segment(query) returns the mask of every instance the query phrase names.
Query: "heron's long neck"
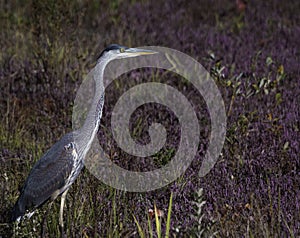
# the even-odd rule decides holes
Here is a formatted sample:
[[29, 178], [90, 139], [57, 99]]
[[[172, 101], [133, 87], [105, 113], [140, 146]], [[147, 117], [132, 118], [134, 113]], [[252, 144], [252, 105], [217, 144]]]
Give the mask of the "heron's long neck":
[[83, 149], [82, 153], [86, 153], [90, 147], [91, 144], [98, 130], [100, 124], [100, 120], [102, 115], [102, 111], [104, 103], [104, 88], [103, 81], [104, 69], [106, 65], [106, 64], [99, 62], [95, 67], [93, 70], [92, 75], [95, 81], [95, 85], [94, 96], [89, 110], [85, 121], [83, 125], [79, 130], [78, 139], [76, 140], [80, 143], [79, 147]]

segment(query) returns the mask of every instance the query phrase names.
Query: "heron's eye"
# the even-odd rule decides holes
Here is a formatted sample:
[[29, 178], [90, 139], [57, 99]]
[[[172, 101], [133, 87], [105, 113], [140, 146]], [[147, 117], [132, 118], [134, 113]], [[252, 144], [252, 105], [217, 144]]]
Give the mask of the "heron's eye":
[[125, 49], [124, 48], [120, 48], [120, 53], [124, 53], [125, 51]]

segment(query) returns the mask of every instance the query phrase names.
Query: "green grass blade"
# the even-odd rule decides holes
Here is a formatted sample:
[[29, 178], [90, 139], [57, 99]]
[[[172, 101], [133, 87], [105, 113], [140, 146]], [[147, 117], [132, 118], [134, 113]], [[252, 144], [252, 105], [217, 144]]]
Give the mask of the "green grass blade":
[[157, 237], [160, 238], [161, 238], [161, 225], [160, 221], [158, 217], [158, 211], [156, 205], [157, 204], [154, 204], [155, 214], [155, 219], [156, 227]]
[[172, 201], [173, 193], [171, 193], [170, 198], [168, 210], [167, 220], [166, 229], [166, 233], [165, 237], [168, 238], [169, 238], [170, 225], [171, 217], [172, 205]]
[[141, 238], [144, 238], [145, 236], [145, 235], [142, 229], [135, 216], [132, 214], [133, 217], [138, 229], [138, 232]]
[[147, 215], [148, 219], [148, 226], [150, 238], [154, 238], [153, 237], [152, 225], [150, 215], [149, 214]]

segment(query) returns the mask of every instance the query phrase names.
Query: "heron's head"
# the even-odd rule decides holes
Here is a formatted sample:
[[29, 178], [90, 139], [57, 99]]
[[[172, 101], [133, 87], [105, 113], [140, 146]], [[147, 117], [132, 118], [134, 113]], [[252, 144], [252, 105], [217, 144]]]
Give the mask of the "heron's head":
[[126, 58], [135, 57], [143, 55], [148, 55], [157, 53], [157, 52], [149, 50], [143, 49], [134, 48], [130, 48], [116, 44], [111, 44], [113, 45], [109, 45], [106, 49], [103, 50], [97, 60], [98, 62], [102, 60], [106, 60], [107, 62], [116, 59], [121, 59]]

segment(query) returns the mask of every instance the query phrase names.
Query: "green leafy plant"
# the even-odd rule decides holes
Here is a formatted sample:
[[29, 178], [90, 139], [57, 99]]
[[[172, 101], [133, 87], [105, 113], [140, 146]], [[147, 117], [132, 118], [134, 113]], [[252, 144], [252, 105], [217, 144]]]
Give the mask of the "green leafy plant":
[[[162, 220], [163, 214], [161, 214], [162, 212], [157, 207], [155, 203], [154, 205], [154, 211], [155, 225], [155, 229], [157, 237], [159, 238], [163, 237], [162, 224]], [[148, 233], [151, 238], [153, 237], [153, 233], [151, 219], [151, 214], [150, 216], [148, 212], [147, 218], [148, 216], [148, 228], [147, 232], [143, 230], [141, 225], [138, 221], [136, 217], [132, 213], [133, 218], [138, 230], [139, 236], [142, 238], [146, 237], [146, 233], [147, 235]], [[170, 238], [171, 220], [172, 205], [173, 197], [173, 193], [171, 193], [169, 202], [168, 209], [167, 218], [165, 226], [165, 238]]]

